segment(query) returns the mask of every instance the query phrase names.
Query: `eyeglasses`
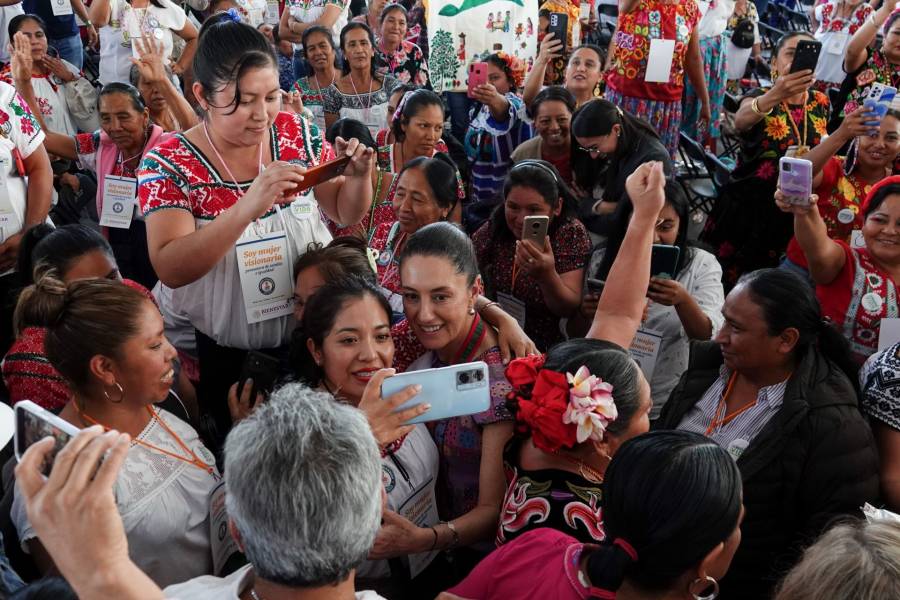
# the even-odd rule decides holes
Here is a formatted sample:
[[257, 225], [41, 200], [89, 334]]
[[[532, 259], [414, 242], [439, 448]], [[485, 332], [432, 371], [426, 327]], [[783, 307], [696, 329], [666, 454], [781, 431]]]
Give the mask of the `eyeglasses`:
[[597, 154], [601, 153], [601, 150], [595, 145], [589, 147], [585, 147], [578, 145], [578, 149], [584, 152], [591, 154]]

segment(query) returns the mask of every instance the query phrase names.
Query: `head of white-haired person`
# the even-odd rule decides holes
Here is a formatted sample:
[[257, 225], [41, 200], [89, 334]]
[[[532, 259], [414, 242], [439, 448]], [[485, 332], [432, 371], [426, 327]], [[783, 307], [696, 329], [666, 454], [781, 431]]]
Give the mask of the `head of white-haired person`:
[[263, 600], [314, 598], [373, 600], [381, 597], [369, 592], [354, 593], [355, 568], [366, 558], [380, 525], [382, 510], [382, 487], [379, 449], [363, 413], [354, 408], [334, 402], [330, 395], [296, 383], [284, 386], [231, 431], [226, 442], [226, 504], [231, 534], [251, 563], [225, 578], [200, 578], [165, 589], [166, 597], [196, 600], [250, 599]]

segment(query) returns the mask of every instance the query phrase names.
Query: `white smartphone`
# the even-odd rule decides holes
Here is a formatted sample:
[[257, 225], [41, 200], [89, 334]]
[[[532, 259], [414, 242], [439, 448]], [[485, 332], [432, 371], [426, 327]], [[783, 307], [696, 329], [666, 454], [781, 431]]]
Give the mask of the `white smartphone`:
[[539, 249], [543, 249], [549, 226], [549, 216], [543, 215], [536, 215], [534, 216], [526, 216], [524, 219], [522, 237], [523, 240], [531, 240]]
[[811, 201], [813, 173], [812, 164], [809, 160], [799, 158], [781, 157], [779, 164], [779, 186], [784, 196], [784, 201], [791, 204], [804, 205], [809, 205]]
[[476, 414], [486, 411], [490, 406], [490, 386], [487, 364], [480, 361], [445, 367], [408, 372], [395, 375], [384, 380], [381, 389], [383, 399], [400, 391], [411, 385], [421, 385], [421, 392], [413, 398], [399, 407], [396, 413], [421, 403], [431, 404], [431, 409], [425, 413], [406, 422], [412, 424], [440, 420], [457, 416]]
[[80, 429], [34, 403], [25, 399], [14, 406], [16, 428], [14, 438], [14, 450], [17, 461], [20, 461], [27, 448], [39, 441], [49, 436], [56, 440], [54, 447], [46, 456], [42, 469], [43, 475], [48, 475], [56, 456], [71, 438], [78, 434]]

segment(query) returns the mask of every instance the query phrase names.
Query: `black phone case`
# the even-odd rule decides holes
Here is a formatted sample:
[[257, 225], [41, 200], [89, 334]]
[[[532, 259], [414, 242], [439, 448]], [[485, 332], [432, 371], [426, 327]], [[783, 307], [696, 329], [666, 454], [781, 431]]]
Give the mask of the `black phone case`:
[[254, 351], [249, 351], [243, 364], [237, 392], [239, 398], [242, 393], [246, 381], [252, 378], [251, 402], [255, 403], [257, 394], [262, 393], [265, 397], [271, 392], [278, 377], [279, 369], [279, 364], [278, 360], [268, 355]]
[[548, 33], [554, 33], [554, 39], [561, 41], [562, 45], [560, 52], [564, 54], [567, 52], [568, 24], [568, 15], [563, 13], [550, 13], [550, 24], [548, 28]]
[[802, 40], [798, 43], [789, 73], [794, 73], [804, 70], [811, 70], [815, 71], [818, 61], [822, 46], [821, 42], [810, 40]]

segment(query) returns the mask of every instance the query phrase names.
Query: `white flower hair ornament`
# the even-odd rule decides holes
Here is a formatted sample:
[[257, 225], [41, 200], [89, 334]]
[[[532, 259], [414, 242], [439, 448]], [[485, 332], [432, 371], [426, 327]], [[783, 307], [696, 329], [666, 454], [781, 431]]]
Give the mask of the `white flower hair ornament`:
[[590, 373], [589, 369], [583, 364], [574, 375], [567, 373], [567, 380], [570, 386], [568, 406], [562, 418], [564, 423], [577, 425], [576, 439], [579, 444], [587, 440], [602, 441], [609, 424], [616, 420], [618, 415], [613, 396], [613, 386]]

